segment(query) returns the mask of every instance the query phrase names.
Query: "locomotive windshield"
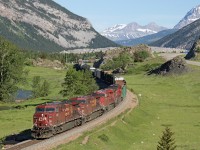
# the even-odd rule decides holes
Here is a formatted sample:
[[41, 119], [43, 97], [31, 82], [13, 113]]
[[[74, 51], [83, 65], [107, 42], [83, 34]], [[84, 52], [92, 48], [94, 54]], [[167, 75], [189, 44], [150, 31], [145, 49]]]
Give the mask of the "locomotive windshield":
[[55, 108], [36, 108], [36, 112], [55, 112]]
[[46, 108], [45, 111], [48, 112], [55, 112], [55, 108]]
[[36, 112], [44, 112], [45, 110], [45, 108], [36, 108]]

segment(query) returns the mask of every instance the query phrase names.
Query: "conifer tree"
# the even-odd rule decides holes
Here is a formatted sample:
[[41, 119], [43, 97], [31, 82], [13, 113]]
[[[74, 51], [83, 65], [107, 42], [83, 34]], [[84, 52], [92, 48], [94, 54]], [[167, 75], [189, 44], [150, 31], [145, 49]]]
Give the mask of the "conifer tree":
[[157, 150], [174, 150], [176, 149], [175, 140], [172, 136], [175, 134], [169, 129], [171, 128], [167, 127], [166, 127], [164, 132], [163, 130], [163, 134], [159, 141], [157, 146]]
[[48, 80], [44, 80], [43, 84], [41, 86], [41, 93], [40, 94], [42, 97], [47, 96], [48, 96], [50, 92], [49, 87], [50, 89], [50, 84], [46, 81]]
[[33, 96], [34, 98], [48, 96], [49, 92], [50, 94], [49, 87], [50, 89], [50, 85], [45, 79], [44, 81], [41, 86], [41, 80], [40, 76], [34, 76], [32, 82], [32, 86]]
[[92, 74], [91, 72], [85, 71], [77, 71], [74, 69], [70, 67], [71, 68], [68, 68], [64, 81], [64, 83], [62, 83], [62, 87], [63, 89], [59, 92], [65, 97], [69, 97], [67, 98], [73, 97], [79, 95], [85, 95], [91, 93], [93, 91], [97, 90], [97, 86], [94, 79], [93, 80]]

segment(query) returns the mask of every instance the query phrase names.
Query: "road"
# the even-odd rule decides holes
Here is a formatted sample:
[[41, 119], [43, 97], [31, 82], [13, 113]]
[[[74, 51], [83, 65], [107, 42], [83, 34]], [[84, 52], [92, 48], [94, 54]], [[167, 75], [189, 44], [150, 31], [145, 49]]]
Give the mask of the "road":
[[[183, 53], [162, 53], [158, 55], [160, 56], [166, 59], [166, 60], [170, 60], [177, 56], [183, 55]], [[200, 62], [186, 60], [187, 64], [196, 65], [196, 66], [200, 66]]]

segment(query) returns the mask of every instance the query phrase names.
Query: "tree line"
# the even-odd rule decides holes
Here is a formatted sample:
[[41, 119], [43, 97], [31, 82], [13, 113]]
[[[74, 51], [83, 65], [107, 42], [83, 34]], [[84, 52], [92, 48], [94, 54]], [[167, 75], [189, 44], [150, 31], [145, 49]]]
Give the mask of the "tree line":
[[[21, 50], [13, 44], [1, 37], [0, 38], [0, 101], [6, 102], [14, 99], [14, 96], [18, 89], [18, 85], [21, 83], [26, 83], [27, 72], [25, 69], [25, 65], [27, 65], [27, 59], [36, 59], [38, 58], [54, 60], [59, 60], [66, 64], [66, 56], [69, 61], [74, 61], [78, 59], [83, 59], [96, 58], [102, 56], [102, 52], [91, 53], [79, 54], [67, 54], [53, 53], [35, 52], [25, 51]], [[90, 92], [95, 89], [97, 89], [97, 87], [91, 73], [86, 71], [77, 71], [71, 67], [66, 70], [66, 75], [63, 85], [62, 83], [63, 90], [59, 93], [68, 97], [81, 94], [85, 94]], [[50, 86], [47, 80], [42, 81], [40, 77], [37, 76], [32, 79], [32, 87], [33, 97], [40, 97], [47, 96], [50, 92]]]

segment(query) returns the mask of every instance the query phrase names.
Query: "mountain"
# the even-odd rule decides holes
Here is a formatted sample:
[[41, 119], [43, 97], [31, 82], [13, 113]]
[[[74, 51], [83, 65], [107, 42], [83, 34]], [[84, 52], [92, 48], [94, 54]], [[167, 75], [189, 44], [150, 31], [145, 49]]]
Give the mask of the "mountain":
[[200, 34], [200, 19], [199, 19], [194, 22], [182, 28], [176, 32], [165, 37], [153, 43], [149, 44], [150, 45], [152, 46], [163, 47], [178, 48], [189, 49], [187, 50], [191, 49], [192, 46], [195, 41], [199, 38]]
[[114, 41], [118, 44], [126, 46], [132, 46], [140, 44], [148, 44], [156, 41], [164, 37], [177, 31], [177, 29], [166, 29], [168, 30], [163, 30], [157, 33], [153, 34], [152, 34], [138, 38], [128, 40], [116, 41]]
[[126, 40], [133, 39], [141, 37], [152, 34], [156, 33], [163, 30], [166, 30], [167, 28], [160, 26], [159, 26], [155, 23], [150, 23], [144, 26], [142, 26], [135, 22], [127, 24], [119, 24], [112, 27], [108, 28], [102, 32], [101, 31], [101, 35], [102, 35], [111, 40], [114, 41]]
[[11, 41], [15, 44], [24, 49], [39, 51], [37, 50], [46, 51], [59, 51], [63, 50], [81, 48], [85, 48], [114, 47], [118, 45], [102, 36], [96, 31], [94, 29], [87, 19], [77, 15], [64, 8], [51, 0], [0, 0], [0, 35], [7, 39]]
[[200, 19], [200, 5], [199, 5], [195, 7], [190, 10], [185, 16], [178, 24], [174, 26], [174, 29], [180, 29], [185, 26], [199, 19]]

